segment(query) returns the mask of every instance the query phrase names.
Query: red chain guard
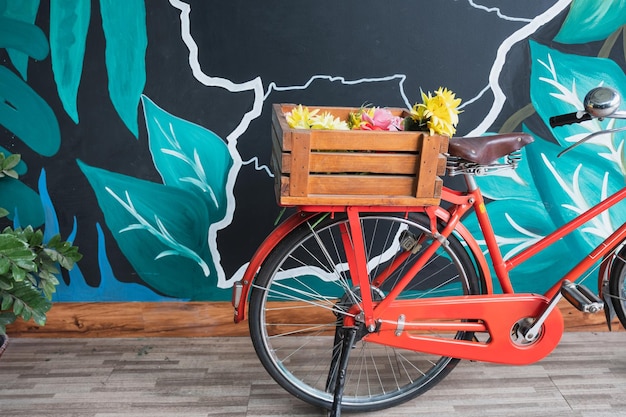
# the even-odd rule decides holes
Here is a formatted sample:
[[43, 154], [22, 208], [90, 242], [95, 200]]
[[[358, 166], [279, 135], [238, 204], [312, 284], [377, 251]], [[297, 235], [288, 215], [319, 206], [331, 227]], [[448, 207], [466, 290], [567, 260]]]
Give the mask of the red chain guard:
[[[523, 344], [512, 340], [511, 333], [516, 323], [525, 318], [536, 318], [546, 309], [549, 300], [542, 296], [529, 294], [491, 294], [493, 295], [448, 297], [410, 300], [399, 300], [390, 304], [380, 316], [375, 315], [380, 324], [378, 331], [367, 335], [362, 339], [375, 343], [449, 357], [480, 361], [514, 365], [524, 365], [536, 362], [549, 354], [559, 342], [564, 328], [562, 316], [558, 308], [554, 308], [544, 323], [539, 336], [534, 342]], [[477, 335], [481, 341], [471, 340], [457, 340], [452, 338], [457, 331], [487, 332], [488, 334]], [[445, 336], [436, 336], [445, 332]]]

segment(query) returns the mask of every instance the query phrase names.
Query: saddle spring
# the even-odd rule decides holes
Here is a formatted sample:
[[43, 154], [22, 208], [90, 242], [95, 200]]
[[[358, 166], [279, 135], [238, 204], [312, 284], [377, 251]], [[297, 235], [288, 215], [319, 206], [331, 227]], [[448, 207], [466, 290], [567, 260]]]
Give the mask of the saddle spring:
[[489, 164], [480, 164], [458, 157], [447, 155], [447, 161], [446, 168], [448, 172], [448, 175], [453, 176], [462, 174], [481, 175], [487, 175], [499, 171], [512, 169], [516, 169], [522, 158], [522, 154], [519, 150], [511, 153], [500, 159]]

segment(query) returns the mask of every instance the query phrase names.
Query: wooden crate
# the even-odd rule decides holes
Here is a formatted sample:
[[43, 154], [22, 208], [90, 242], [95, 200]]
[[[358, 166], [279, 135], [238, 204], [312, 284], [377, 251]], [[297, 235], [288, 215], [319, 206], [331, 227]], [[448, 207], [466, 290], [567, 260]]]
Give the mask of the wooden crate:
[[[442, 182], [438, 176], [445, 173], [448, 138], [440, 135], [429, 135], [422, 132], [401, 132], [350, 130], [321, 130], [293, 129], [288, 126], [285, 115], [294, 108], [295, 104], [274, 104], [272, 119], [272, 156], [271, 165], [275, 178], [275, 186], [278, 203], [283, 206], [306, 205], [376, 205], [395, 206], [434, 205], [439, 204]], [[358, 109], [335, 107], [314, 107], [346, 120], [350, 112]], [[396, 115], [408, 116], [404, 109], [389, 109]]]

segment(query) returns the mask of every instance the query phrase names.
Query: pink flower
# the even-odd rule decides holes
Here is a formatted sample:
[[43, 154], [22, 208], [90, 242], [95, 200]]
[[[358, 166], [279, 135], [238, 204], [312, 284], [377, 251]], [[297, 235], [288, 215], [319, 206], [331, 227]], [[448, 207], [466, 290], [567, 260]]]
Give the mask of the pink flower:
[[388, 109], [380, 108], [375, 108], [373, 112], [373, 116], [370, 116], [365, 110], [362, 114], [362, 120], [366, 123], [360, 127], [365, 130], [377, 130], [398, 131], [402, 130], [403, 120], [400, 116], [394, 116]]

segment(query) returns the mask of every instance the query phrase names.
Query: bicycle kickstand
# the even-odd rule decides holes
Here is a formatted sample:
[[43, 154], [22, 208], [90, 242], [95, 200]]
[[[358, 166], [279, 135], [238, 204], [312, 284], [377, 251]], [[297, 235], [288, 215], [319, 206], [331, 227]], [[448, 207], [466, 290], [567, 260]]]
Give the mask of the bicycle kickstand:
[[343, 328], [344, 333], [341, 354], [339, 360], [338, 374], [335, 380], [333, 404], [329, 417], [341, 417], [341, 405], [346, 377], [349, 355], [356, 338], [357, 331], [356, 327]]

